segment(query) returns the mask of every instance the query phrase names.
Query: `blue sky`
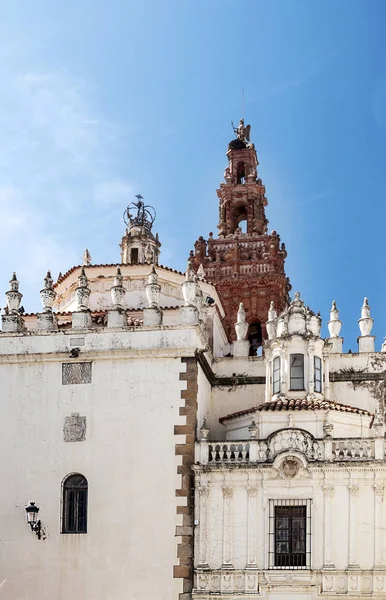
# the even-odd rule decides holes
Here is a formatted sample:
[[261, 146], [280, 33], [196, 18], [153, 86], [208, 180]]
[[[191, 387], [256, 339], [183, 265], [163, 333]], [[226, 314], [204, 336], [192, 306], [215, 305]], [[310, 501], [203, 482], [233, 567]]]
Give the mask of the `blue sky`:
[[182, 270], [195, 239], [217, 229], [218, 205], [216, 191], [226, 165], [226, 147], [232, 136], [230, 121], [240, 119], [242, 85], [245, 91], [245, 117], [251, 128], [260, 163], [259, 172], [267, 189], [269, 228], [278, 230], [288, 249], [287, 272], [294, 288], [315, 311], [320, 310], [326, 324], [332, 299], [337, 301], [341, 314], [346, 349], [356, 350], [357, 322], [364, 295], [369, 296], [378, 348], [386, 332], [385, 235], [386, 160], [386, 5], [385, 1], [224, 0], [142, 0], [68, 0], [61, 4], [48, 0], [14, 1], [0, 6], [0, 165], [1, 251], [0, 282], [5, 293], [12, 270], [17, 270], [26, 311], [39, 310], [39, 291], [47, 267], [56, 275], [79, 263], [85, 246], [89, 248], [95, 263], [119, 262], [119, 242], [124, 230], [122, 213], [133, 195], [140, 192], [157, 210], [156, 228], [162, 243], [161, 263]]

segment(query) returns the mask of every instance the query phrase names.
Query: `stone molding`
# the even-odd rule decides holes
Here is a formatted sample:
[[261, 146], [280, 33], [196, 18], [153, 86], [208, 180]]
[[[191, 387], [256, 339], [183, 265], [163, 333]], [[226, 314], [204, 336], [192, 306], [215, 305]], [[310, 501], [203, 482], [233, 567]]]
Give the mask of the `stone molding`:
[[179, 596], [180, 600], [191, 600], [191, 594], [193, 586], [194, 524], [194, 484], [192, 466], [195, 460], [195, 442], [197, 422], [197, 410], [198, 404], [197, 400], [198, 386], [198, 365], [195, 357], [183, 357], [180, 361], [186, 365], [186, 372], [180, 373], [180, 380], [188, 382], [186, 389], [181, 391], [181, 398], [185, 401], [179, 410], [180, 416], [185, 416], [185, 425], [177, 424], [174, 428], [174, 434], [180, 436], [185, 434], [185, 443], [179, 443], [175, 445], [175, 453], [182, 457], [182, 464], [177, 467], [177, 474], [181, 475], [181, 488], [175, 490], [176, 497], [186, 497], [186, 505], [176, 505], [177, 515], [182, 515], [182, 526], [177, 526], [175, 535], [180, 536], [181, 540], [177, 547], [177, 562], [173, 569], [173, 578], [182, 580], [182, 592]]

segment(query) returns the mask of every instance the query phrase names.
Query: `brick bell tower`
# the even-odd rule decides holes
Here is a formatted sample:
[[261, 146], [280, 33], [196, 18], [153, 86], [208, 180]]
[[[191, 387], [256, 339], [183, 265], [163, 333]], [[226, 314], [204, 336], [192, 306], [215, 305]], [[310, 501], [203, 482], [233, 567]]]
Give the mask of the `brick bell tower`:
[[216, 239], [211, 232], [207, 241], [202, 236], [195, 242], [194, 249], [190, 254], [190, 260], [195, 271], [204, 269], [205, 278], [214, 284], [223, 303], [226, 312], [225, 323], [229, 339], [235, 340], [234, 326], [239, 303], [243, 302], [249, 325], [250, 354], [254, 356], [266, 337], [265, 325], [270, 302], [274, 301], [275, 309], [279, 312], [285, 309], [289, 299], [290, 283], [285, 274], [284, 264], [287, 254], [284, 243], [280, 244], [280, 236], [274, 231], [267, 233], [268, 221], [265, 214], [266, 199], [264, 186], [261, 179], [257, 177], [258, 160], [254, 144], [250, 142], [250, 125], [245, 126], [242, 118], [238, 127], [233, 127], [236, 138], [229, 143], [227, 154], [229, 164], [224, 173], [225, 182], [221, 183], [217, 193], [219, 200], [219, 234]]

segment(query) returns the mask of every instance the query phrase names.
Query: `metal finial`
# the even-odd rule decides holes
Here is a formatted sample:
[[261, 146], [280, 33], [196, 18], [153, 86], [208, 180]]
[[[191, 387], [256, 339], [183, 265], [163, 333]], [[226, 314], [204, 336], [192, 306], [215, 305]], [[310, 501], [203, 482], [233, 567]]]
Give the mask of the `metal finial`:
[[140, 193], [134, 196], [137, 200], [137, 202], [133, 202], [128, 205], [123, 215], [123, 219], [125, 223], [129, 228], [137, 226], [138, 227], [143, 227], [149, 231], [151, 230], [153, 224], [156, 217], [156, 213], [154, 208], [149, 205], [145, 205], [143, 201], [143, 197]]

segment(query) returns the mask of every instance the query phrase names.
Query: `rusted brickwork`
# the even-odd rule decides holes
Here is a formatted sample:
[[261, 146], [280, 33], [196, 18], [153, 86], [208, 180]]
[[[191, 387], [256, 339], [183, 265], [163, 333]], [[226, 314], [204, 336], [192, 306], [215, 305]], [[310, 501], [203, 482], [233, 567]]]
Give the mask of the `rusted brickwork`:
[[221, 183], [217, 192], [219, 199], [219, 235], [215, 238], [211, 232], [207, 241], [201, 236], [195, 243], [190, 255], [190, 261], [196, 272], [202, 264], [206, 279], [215, 285], [225, 311], [224, 325], [230, 340], [235, 340], [234, 325], [239, 304], [243, 302], [249, 326], [249, 335], [252, 355], [267, 336], [265, 326], [269, 305], [273, 300], [278, 313], [285, 309], [289, 300], [290, 283], [286, 276], [284, 265], [287, 252], [276, 231], [268, 232], [268, 221], [265, 214], [265, 208], [268, 202], [265, 193], [265, 188], [257, 172], [258, 161], [255, 146], [239, 138], [230, 142], [227, 154], [229, 164], [224, 173], [225, 182]]
[[191, 467], [194, 462], [195, 438], [197, 416], [198, 368], [196, 358], [181, 358], [182, 362], [186, 364], [186, 373], [180, 373], [180, 380], [187, 381], [187, 389], [181, 392], [181, 398], [185, 401], [180, 410], [180, 415], [186, 417], [186, 425], [175, 425], [174, 430], [174, 435], [186, 435], [185, 444], [176, 444], [175, 450], [176, 454], [182, 456], [182, 464], [177, 467], [177, 473], [181, 475], [181, 488], [176, 490], [176, 497], [187, 497], [187, 506], [177, 506], [177, 514], [182, 515], [182, 525], [176, 527], [176, 536], [181, 536], [181, 541], [178, 545], [177, 553], [178, 564], [174, 566], [174, 578], [181, 578], [183, 582], [183, 592], [180, 596], [180, 600], [190, 600], [193, 582], [193, 559], [194, 541], [193, 537], [194, 525], [194, 485]]

